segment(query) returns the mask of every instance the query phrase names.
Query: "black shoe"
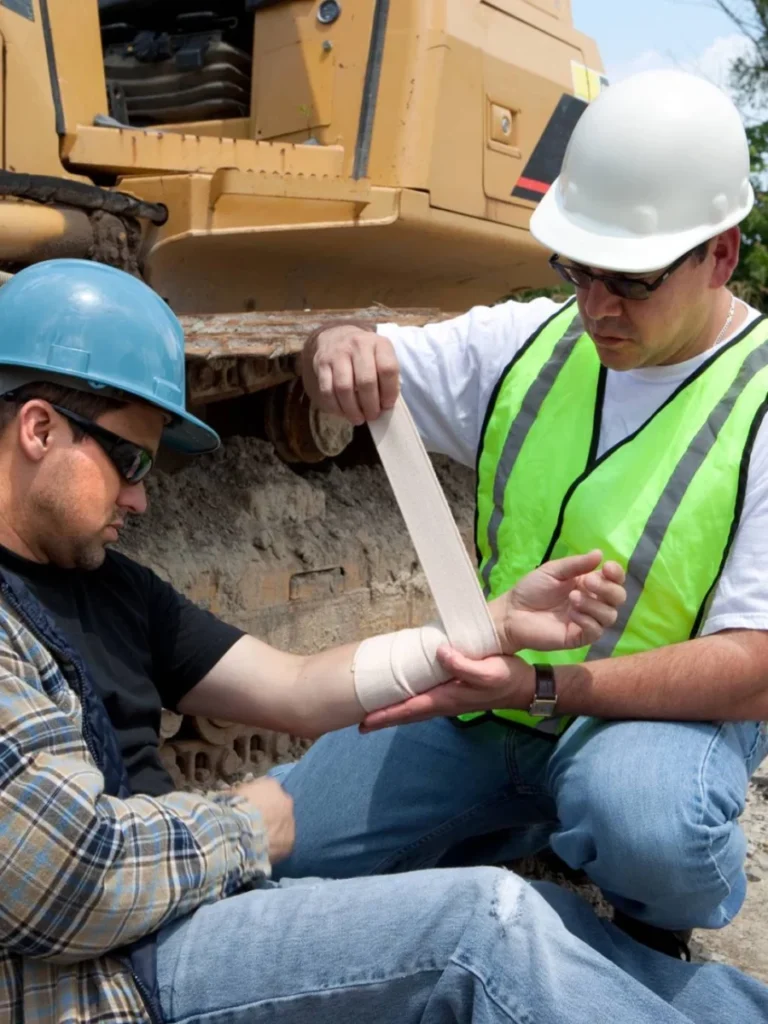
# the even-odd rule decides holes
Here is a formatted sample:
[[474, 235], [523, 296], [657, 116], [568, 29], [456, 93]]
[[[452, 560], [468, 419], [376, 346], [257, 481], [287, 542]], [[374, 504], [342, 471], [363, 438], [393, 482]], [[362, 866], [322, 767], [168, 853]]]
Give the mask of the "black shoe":
[[633, 918], [618, 910], [614, 910], [613, 923], [637, 942], [659, 952], [680, 960], [691, 961], [691, 952], [689, 946], [692, 934], [692, 930], [678, 931], [665, 930]]

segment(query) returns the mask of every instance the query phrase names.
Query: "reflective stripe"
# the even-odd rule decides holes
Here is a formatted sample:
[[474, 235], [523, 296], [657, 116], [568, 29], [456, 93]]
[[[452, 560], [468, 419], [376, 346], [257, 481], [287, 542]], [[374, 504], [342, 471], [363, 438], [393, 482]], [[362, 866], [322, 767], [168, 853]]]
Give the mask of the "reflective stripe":
[[[498, 422], [511, 424], [521, 407], [527, 392], [544, 368], [562, 335], [566, 331], [577, 312], [576, 303], [572, 302], [559, 309], [518, 351], [502, 375], [489, 401], [477, 462], [477, 477], [490, 482], [478, 488], [475, 533], [481, 580], [484, 563], [492, 554], [488, 539], [488, 530], [494, 507], [492, 482], [506, 441], [507, 432]], [[500, 416], [499, 407], [504, 409], [504, 415]], [[515, 383], [510, 387], [510, 380]]]
[[640, 598], [669, 527], [693, 479], [711, 452], [737, 401], [754, 375], [764, 369], [768, 360], [768, 340], [747, 356], [731, 386], [696, 435], [691, 444], [677, 465], [666, 487], [655, 506], [627, 566], [627, 600], [620, 610], [616, 624], [601, 637], [591, 648], [588, 656], [590, 660], [612, 656]]
[[[499, 552], [504, 550], [503, 538], [504, 518], [509, 512], [507, 489], [516, 459], [531, 430], [535, 428], [541, 407], [561, 371], [568, 361], [583, 330], [580, 326], [570, 331], [578, 313], [575, 301], [562, 308], [520, 351], [507, 369], [491, 400], [494, 417], [485, 424], [477, 466], [478, 478], [485, 482], [478, 490], [476, 537], [480, 567], [480, 577], [487, 598], [493, 590], [493, 576], [499, 560]], [[505, 419], [510, 423], [509, 428], [498, 427]], [[523, 571], [534, 567], [535, 561]]]
[[550, 359], [527, 392], [521, 407], [508, 433], [497, 468], [493, 488], [493, 499], [494, 505], [488, 528], [488, 540], [492, 556], [484, 563], [481, 576], [486, 597], [490, 594], [491, 575], [499, 559], [498, 540], [499, 530], [504, 517], [504, 499], [506, 487], [518, 454], [521, 450], [547, 396], [584, 330], [581, 318], [577, 315], [569, 328], [557, 344]]

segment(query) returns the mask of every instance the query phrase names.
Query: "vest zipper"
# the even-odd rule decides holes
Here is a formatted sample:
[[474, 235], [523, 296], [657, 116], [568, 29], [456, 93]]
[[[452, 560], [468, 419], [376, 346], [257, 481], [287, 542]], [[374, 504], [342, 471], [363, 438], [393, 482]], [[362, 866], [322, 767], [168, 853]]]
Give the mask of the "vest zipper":
[[152, 998], [144, 982], [136, 973], [131, 966], [129, 959], [126, 965], [130, 969], [131, 976], [138, 990], [151, 1024], [165, 1024], [164, 1020], [156, 1013]]

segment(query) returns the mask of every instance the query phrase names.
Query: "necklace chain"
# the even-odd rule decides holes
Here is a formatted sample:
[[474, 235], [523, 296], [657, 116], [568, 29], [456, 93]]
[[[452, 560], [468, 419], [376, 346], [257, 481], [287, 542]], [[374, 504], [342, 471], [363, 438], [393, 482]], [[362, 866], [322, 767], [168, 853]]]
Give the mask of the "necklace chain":
[[732, 295], [728, 316], [719, 334], [714, 343], [713, 347], [717, 347], [725, 338], [734, 318], [736, 306], [736, 299], [735, 295]]

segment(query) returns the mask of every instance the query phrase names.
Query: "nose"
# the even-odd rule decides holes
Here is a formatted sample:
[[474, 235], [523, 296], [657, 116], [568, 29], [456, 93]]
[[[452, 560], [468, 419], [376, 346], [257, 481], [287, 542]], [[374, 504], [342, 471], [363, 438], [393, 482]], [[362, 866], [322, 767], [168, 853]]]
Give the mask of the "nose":
[[148, 503], [144, 481], [135, 484], [124, 483], [118, 495], [117, 504], [118, 508], [125, 510], [134, 514], [144, 514], [148, 508]]
[[584, 311], [589, 318], [595, 321], [607, 318], [615, 318], [622, 315], [623, 310], [621, 298], [611, 293], [602, 281], [593, 281], [585, 293], [583, 300]]

